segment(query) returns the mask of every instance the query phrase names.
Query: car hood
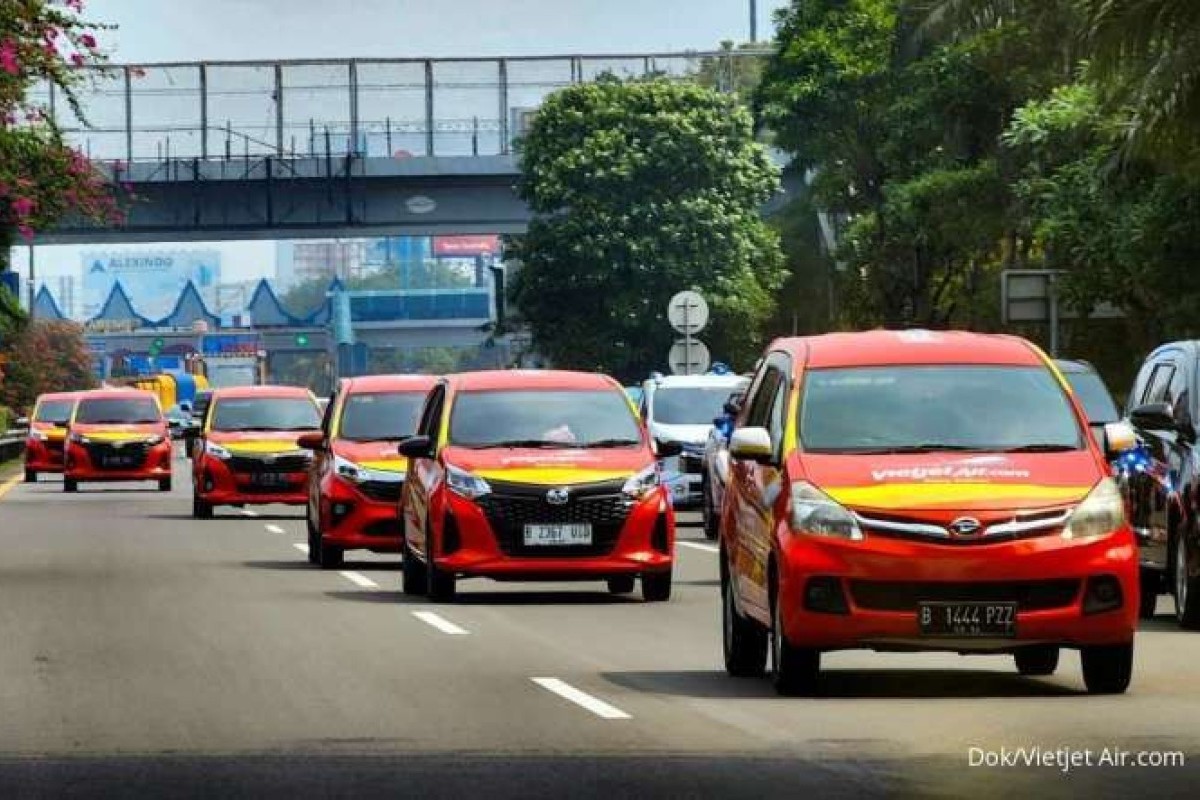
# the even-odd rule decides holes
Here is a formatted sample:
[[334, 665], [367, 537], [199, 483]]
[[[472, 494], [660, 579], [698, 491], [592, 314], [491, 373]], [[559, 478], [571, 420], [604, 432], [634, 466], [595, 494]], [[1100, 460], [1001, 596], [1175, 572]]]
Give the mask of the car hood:
[[654, 457], [646, 447], [587, 450], [565, 448], [561, 450], [525, 449], [481, 450], [449, 446], [444, 452], [445, 463], [470, 471], [486, 479], [540, 485], [567, 485], [589, 483], [627, 478], [654, 463]]
[[298, 449], [297, 442], [298, 438], [307, 433], [318, 433], [318, 430], [311, 431], [243, 431], [233, 432], [211, 431], [206, 435], [208, 440], [225, 448], [232, 453], [257, 454], [290, 452]]
[[925, 513], [933, 517], [956, 512], [1007, 512], [1061, 507], [1078, 504], [1103, 477], [1094, 455], [1087, 450], [1059, 453], [1017, 454], [838, 455], [802, 454], [801, 461], [805, 477], [838, 502], [855, 510], [888, 514]]
[[332, 449], [334, 454], [368, 469], [399, 472], [405, 472], [408, 460], [398, 453], [398, 443], [394, 441], [375, 441], [363, 442], [340, 439], [333, 442]]
[[143, 439], [153, 436], [166, 436], [168, 432], [165, 423], [137, 424], [120, 425], [116, 424], [82, 424], [76, 423], [71, 426], [70, 432], [86, 436], [90, 439], [100, 441], [125, 441]]
[[712, 423], [699, 425], [672, 425], [653, 422], [651, 427], [654, 437], [666, 441], [678, 442], [686, 444], [702, 445], [706, 442], [709, 434], [713, 427]]

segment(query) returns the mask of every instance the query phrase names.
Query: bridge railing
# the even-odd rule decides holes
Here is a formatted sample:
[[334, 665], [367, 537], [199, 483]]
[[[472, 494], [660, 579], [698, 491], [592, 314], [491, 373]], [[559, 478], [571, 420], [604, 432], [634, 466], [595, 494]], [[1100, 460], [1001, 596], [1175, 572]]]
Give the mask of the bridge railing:
[[219, 62], [125, 65], [85, 68], [88, 75], [78, 94], [82, 119], [51, 85], [36, 88], [33, 98], [46, 107], [73, 141], [95, 160], [132, 162], [178, 158], [225, 159], [265, 156], [345, 155], [382, 156], [504, 155], [511, 152], [514, 140], [523, 132], [533, 110], [553, 91], [609, 73], [626, 79], [659, 74], [685, 80], [699, 80], [725, 91], [737, 91], [761, 68], [770, 51], [756, 49], [633, 55], [397, 60], [371, 59], [259, 62]]

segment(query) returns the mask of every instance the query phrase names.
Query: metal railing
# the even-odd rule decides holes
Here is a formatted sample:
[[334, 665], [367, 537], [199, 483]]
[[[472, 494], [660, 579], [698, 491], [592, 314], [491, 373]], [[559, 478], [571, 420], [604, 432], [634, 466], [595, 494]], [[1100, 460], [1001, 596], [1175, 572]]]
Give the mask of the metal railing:
[[0, 464], [10, 461], [19, 457], [24, 453], [26, 438], [25, 433], [20, 433], [14, 434], [10, 432], [6, 434], [0, 434]]
[[78, 118], [53, 85], [38, 86], [32, 97], [51, 113], [75, 145], [100, 162], [325, 154], [364, 156], [504, 155], [511, 152], [514, 140], [524, 131], [531, 113], [554, 91], [607, 74], [628, 78], [662, 75], [682, 80], [702, 80], [723, 91], [735, 91], [761, 68], [769, 49], [676, 53], [437, 59], [372, 59], [172, 63], [84, 68], [88, 75], [77, 93], [84, 119]]

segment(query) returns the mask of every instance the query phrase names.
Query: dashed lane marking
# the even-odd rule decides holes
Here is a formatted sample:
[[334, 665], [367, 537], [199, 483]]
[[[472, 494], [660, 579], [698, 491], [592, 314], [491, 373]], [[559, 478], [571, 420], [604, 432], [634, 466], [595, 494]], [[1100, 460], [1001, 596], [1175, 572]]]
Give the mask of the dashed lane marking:
[[706, 544], [698, 542], [677, 540], [676, 543], [679, 546], [686, 547], [697, 550], [713, 553], [718, 553], [719, 549], [716, 545]]
[[268, 524], [264, 526], [268, 532], [276, 534], [284, 534], [286, 531], [281, 527], [277, 525], [272, 524]]
[[373, 581], [358, 573], [353, 571], [341, 571], [340, 573], [343, 577], [362, 588], [373, 589], [378, 589], [379, 585]]
[[466, 635], [470, 632], [434, 612], [427, 611], [413, 611], [413, 616], [440, 631], [448, 635]]
[[557, 678], [549, 677], [533, 677], [532, 681], [543, 688], [575, 704], [604, 719], [613, 720], [630, 719], [631, 715], [602, 700], [578, 689]]

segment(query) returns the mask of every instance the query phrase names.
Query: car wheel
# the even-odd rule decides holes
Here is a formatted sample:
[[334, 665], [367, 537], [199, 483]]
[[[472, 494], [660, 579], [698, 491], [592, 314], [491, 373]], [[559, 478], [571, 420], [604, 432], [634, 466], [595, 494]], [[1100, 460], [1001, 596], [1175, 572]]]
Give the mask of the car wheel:
[[172, 477], [158, 480], [158, 488], [160, 492], [171, 492], [173, 487]]
[[1188, 566], [1191, 559], [1191, 546], [1186, 535], [1181, 534], [1177, 539], [1174, 563], [1174, 595], [1177, 620], [1183, 628], [1192, 630], [1200, 629], [1200, 578], [1194, 578], [1189, 573]]
[[193, 517], [196, 519], [205, 520], [212, 519], [213, 515], [213, 506], [205, 501], [197, 495], [193, 499]]
[[793, 647], [787, 640], [782, 619], [783, 611], [778, 591], [773, 592], [770, 642], [773, 682], [778, 694], [785, 696], [806, 696], [814, 694], [820, 670], [820, 654], [817, 650]]
[[1120, 694], [1125, 692], [1131, 682], [1133, 659], [1133, 644], [1085, 647], [1081, 651], [1081, 662], [1084, 680], [1087, 690], [1093, 694]]
[[716, 540], [719, 535], [719, 520], [718, 513], [713, 506], [713, 500], [711, 488], [711, 481], [705, 480], [702, 485], [702, 505], [703, 527], [706, 538], [710, 540]]
[[318, 563], [317, 555], [318, 551], [319, 534], [318, 530], [311, 517], [311, 509], [306, 505], [306, 525], [308, 546], [307, 558], [309, 563], [314, 565]]
[[318, 532], [317, 545], [317, 562], [322, 569], [335, 569], [341, 567], [344, 562], [344, 549], [339, 547], [325, 544], [322, 536]]
[[64, 492], [69, 493], [75, 493], [78, 489], [78, 484], [77, 480], [69, 478], [64, 478], [63, 485]]
[[36, 471], [28, 469], [24, 470], [24, 483], [36, 483], [38, 479]]
[[412, 596], [419, 596], [427, 593], [427, 572], [424, 563], [419, 560], [406, 541], [404, 547], [402, 566], [402, 590], [405, 595]]
[[624, 595], [633, 592], [635, 585], [635, 576], [617, 576], [607, 579], [607, 586], [608, 590], [611, 594], [618, 595]]
[[1024, 676], [1048, 676], [1054, 674], [1058, 666], [1060, 653], [1059, 647], [1046, 645], [1026, 647], [1016, 651], [1014, 657], [1018, 672]]
[[456, 577], [454, 573], [443, 570], [437, 566], [433, 553], [434, 549], [432, 534], [427, 531], [426, 540], [426, 550], [427, 560], [425, 566], [427, 577], [427, 593], [428, 599], [434, 602], [446, 603], [454, 601], [456, 594]]
[[1143, 619], [1153, 619], [1155, 615], [1161, 584], [1160, 574], [1154, 570], [1142, 569], [1139, 578], [1139, 617]]
[[722, 575], [722, 616], [723, 652], [726, 671], [730, 676], [740, 678], [759, 677], [764, 675], [767, 657], [768, 631], [753, 620], [743, 617], [737, 609], [732, 582], [727, 575]]
[[644, 602], [664, 602], [670, 599], [672, 588], [672, 579], [673, 571], [669, 570], [662, 572], [643, 573], [641, 580], [642, 584], [642, 594]]

